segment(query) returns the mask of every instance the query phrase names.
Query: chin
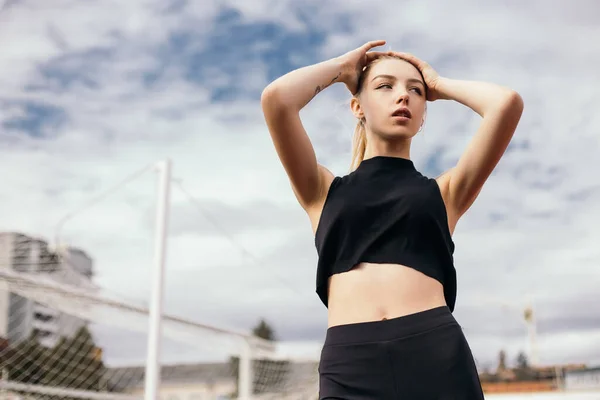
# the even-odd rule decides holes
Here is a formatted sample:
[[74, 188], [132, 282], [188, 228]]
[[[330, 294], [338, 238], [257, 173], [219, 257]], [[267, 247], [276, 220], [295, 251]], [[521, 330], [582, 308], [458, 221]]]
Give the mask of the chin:
[[390, 140], [404, 140], [413, 138], [419, 132], [411, 127], [405, 126], [396, 126], [391, 129], [388, 129], [381, 133], [383, 138]]

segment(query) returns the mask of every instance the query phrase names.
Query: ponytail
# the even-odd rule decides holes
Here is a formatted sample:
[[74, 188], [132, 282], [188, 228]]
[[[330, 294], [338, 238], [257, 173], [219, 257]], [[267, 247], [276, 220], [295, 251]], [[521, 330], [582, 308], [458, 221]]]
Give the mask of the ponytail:
[[354, 134], [352, 150], [352, 156], [351, 171], [354, 171], [360, 164], [363, 160], [365, 155], [366, 147], [366, 131], [363, 120], [357, 121]]

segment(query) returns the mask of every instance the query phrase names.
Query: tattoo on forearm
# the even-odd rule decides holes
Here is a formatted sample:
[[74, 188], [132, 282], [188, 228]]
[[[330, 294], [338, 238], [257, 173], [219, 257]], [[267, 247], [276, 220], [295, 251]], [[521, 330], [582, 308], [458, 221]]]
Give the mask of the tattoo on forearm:
[[332, 84], [341, 76], [341, 72], [339, 72], [337, 76], [332, 79], [328, 84], [323, 86], [319, 85], [316, 87], [315, 91], [315, 95], [322, 91], [324, 89]]

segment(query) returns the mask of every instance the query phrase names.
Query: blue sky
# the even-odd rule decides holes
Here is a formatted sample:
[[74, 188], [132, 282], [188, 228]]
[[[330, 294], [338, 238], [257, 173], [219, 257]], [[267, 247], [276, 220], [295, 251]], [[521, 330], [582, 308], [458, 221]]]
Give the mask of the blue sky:
[[[582, 38], [600, 37], [599, 27], [588, 18], [599, 9], [592, 1], [579, 1], [570, 6], [540, 1], [483, 6], [466, 0], [443, 6], [426, 1], [404, 5], [374, 0], [365, 8], [360, 1], [304, 2], [161, 2], [147, 0], [73, 3], [58, 0], [47, 5], [13, 2], [0, 13], [0, 86], [0, 142], [3, 154], [0, 160], [7, 176], [1, 192], [0, 229], [30, 233], [51, 239], [57, 221], [99, 190], [109, 187], [148, 164], [169, 156], [174, 161], [174, 173], [199, 202], [192, 203], [174, 187], [167, 281], [167, 311], [202, 322], [246, 330], [262, 316], [270, 320], [284, 340], [321, 343], [327, 317], [314, 292], [315, 254], [308, 220], [297, 205], [274, 152], [260, 112], [259, 95], [266, 84], [290, 70], [338, 55], [373, 39], [385, 38], [392, 49], [409, 51], [429, 61], [441, 74], [454, 78], [488, 80], [516, 88], [525, 99], [525, 112], [513, 143], [455, 235], [459, 291], [456, 313], [481, 364], [493, 362], [502, 346], [514, 357], [519, 349], [527, 350], [527, 337], [520, 316], [527, 297], [532, 296], [538, 309], [541, 361], [546, 362], [600, 362], [600, 353], [590, 345], [600, 340], [600, 323], [593, 306], [599, 303], [600, 257], [596, 227], [600, 220], [600, 188], [592, 172], [600, 170], [600, 147], [596, 65], [600, 62], [600, 44]], [[153, 234], [154, 176], [148, 173], [68, 223], [64, 230], [65, 240], [88, 251], [96, 262], [99, 284], [109, 292], [143, 304], [148, 298]], [[421, 172], [433, 177], [454, 164], [477, 127], [479, 117], [454, 102], [430, 103], [426, 127], [414, 144], [412, 156]], [[320, 160], [337, 174], [346, 174], [354, 122], [348, 108], [349, 95], [341, 84], [322, 92], [301, 114]], [[109, 356], [125, 356], [115, 340], [118, 336], [107, 321], [99, 330]]]

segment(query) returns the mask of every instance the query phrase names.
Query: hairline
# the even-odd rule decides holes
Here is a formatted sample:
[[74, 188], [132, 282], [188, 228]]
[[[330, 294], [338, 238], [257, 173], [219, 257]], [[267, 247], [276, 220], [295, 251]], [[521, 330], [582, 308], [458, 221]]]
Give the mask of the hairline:
[[[358, 89], [357, 95], [368, 85], [367, 76], [370, 75], [372, 69], [374, 65], [384, 60], [400, 60], [405, 62], [413, 66], [417, 71], [422, 79], [423, 77], [421, 71], [413, 64], [409, 61], [405, 59], [398, 56], [389, 55], [385, 55], [372, 61], [372, 62], [366, 65], [362, 73], [364, 76], [360, 85]], [[417, 80], [417, 78], [411, 78], [418, 82], [423, 86], [423, 91], [427, 92], [428, 88], [423, 79]], [[391, 77], [397, 80], [395, 76], [391, 75], [387, 75]], [[378, 75], [369, 82], [382, 75]]]

